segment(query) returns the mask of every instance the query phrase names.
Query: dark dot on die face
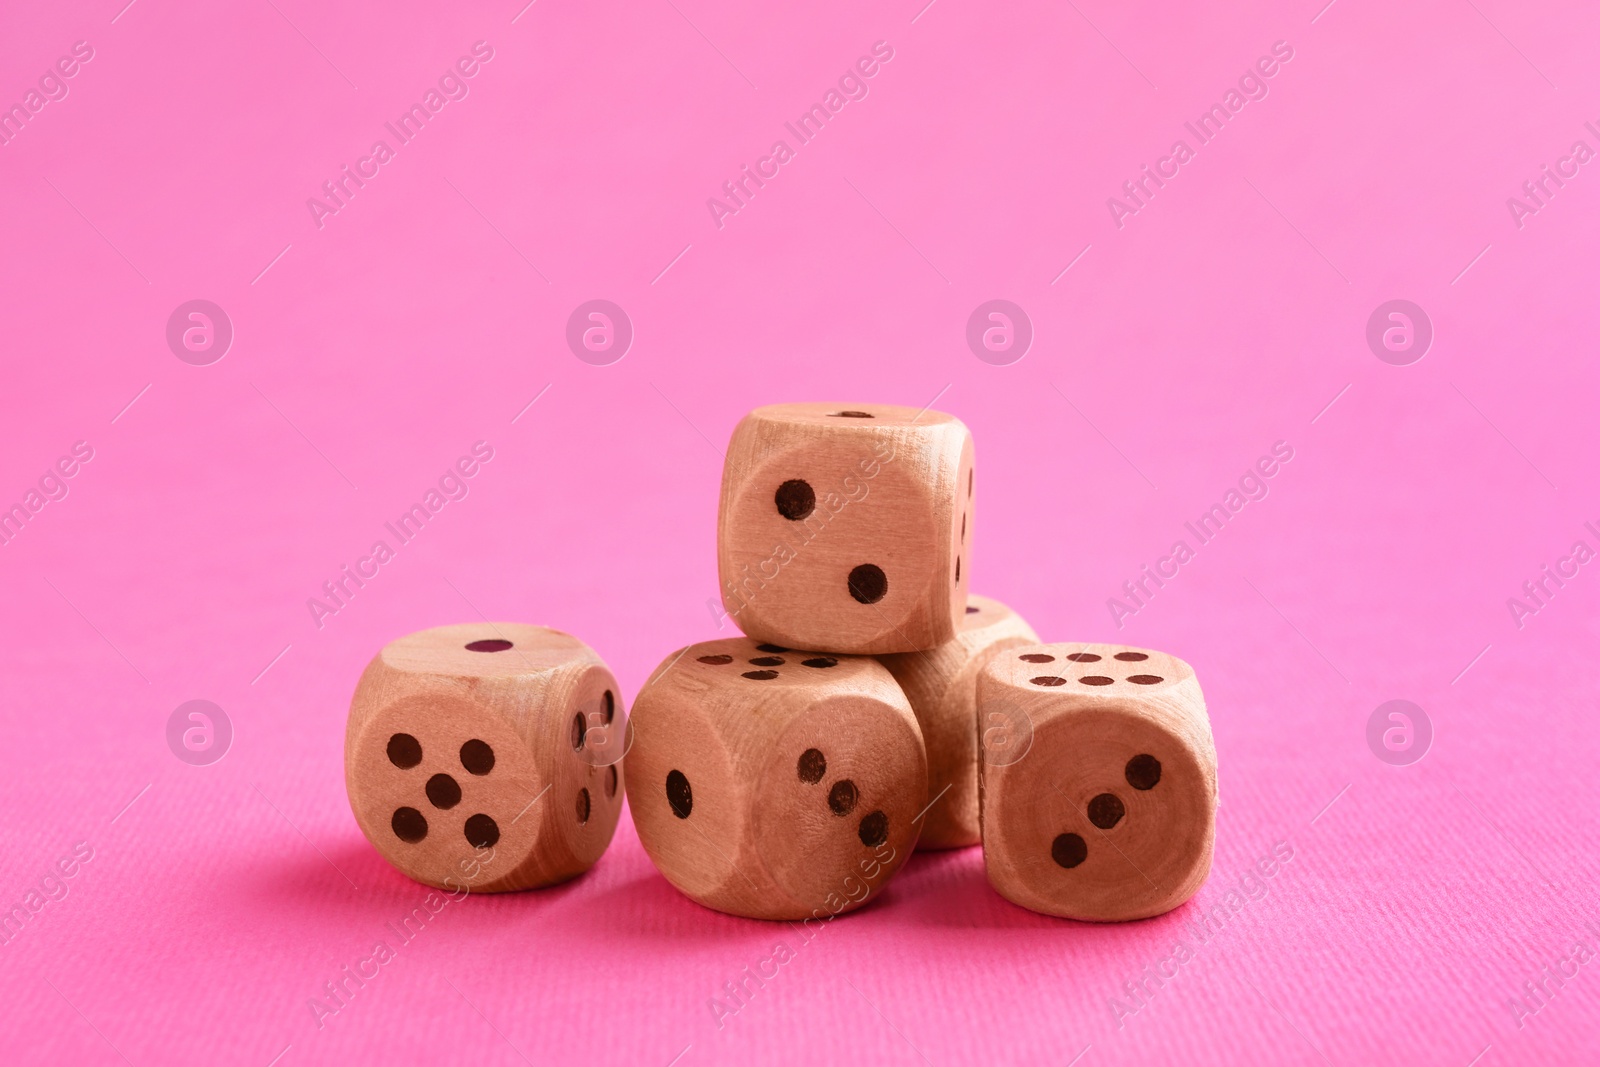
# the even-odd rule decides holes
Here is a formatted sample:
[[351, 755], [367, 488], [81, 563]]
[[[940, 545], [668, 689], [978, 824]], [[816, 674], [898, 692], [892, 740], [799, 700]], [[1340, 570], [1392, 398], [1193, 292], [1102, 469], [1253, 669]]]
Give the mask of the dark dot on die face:
[[1071, 833], [1064, 833], [1055, 838], [1051, 847], [1051, 858], [1061, 867], [1070, 869], [1082, 863], [1088, 854], [1086, 844], [1081, 836]]
[[675, 815], [681, 819], [687, 819], [692, 811], [693, 801], [690, 783], [682, 772], [674, 769], [669, 772], [666, 778], [666, 794], [669, 806]]
[[575, 751], [582, 750], [587, 731], [586, 718], [580, 711], [574, 715], [571, 728], [571, 745]]
[[751, 658], [748, 662], [753, 665], [765, 667], [778, 666], [784, 665], [785, 661], [782, 657], [772, 656], [763, 656], [763, 657]]
[[1046, 687], [1055, 687], [1065, 684], [1066, 679], [1059, 676], [1047, 675], [1030, 678], [1031, 684]]
[[826, 656], [820, 656], [806, 659], [802, 661], [803, 665], [810, 668], [823, 669], [837, 666], [838, 660], [832, 657]]
[[465, 645], [466, 650], [487, 653], [504, 651], [512, 648], [513, 644], [509, 640], [499, 639], [485, 639], [473, 641]]
[[867, 412], [856, 410], [849, 410], [831, 413], [830, 417], [859, 418], [874, 418], [875, 416]]
[[1136, 684], [1145, 685], [1151, 685], [1160, 683], [1164, 680], [1159, 676], [1144, 674], [1135, 675], [1129, 676], [1128, 681]]
[[419, 810], [409, 807], [399, 807], [394, 813], [391, 820], [392, 830], [399, 839], [408, 843], [417, 843], [425, 838], [428, 830], [426, 819]]
[[960, 583], [961, 564], [961, 560], [958, 555], [955, 566], [954, 579], [956, 583]]
[[1148, 659], [1148, 654], [1137, 652], [1119, 652], [1113, 657], [1117, 660], [1127, 662], [1136, 662]]
[[1069, 661], [1082, 663], [1093, 662], [1098, 662], [1101, 658], [1098, 654], [1079, 652], [1067, 654], [1065, 657]]
[[441, 773], [431, 776], [425, 786], [425, 792], [430, 802], [437, 808], [450, 809], [460, 802], [462, 796], [460, 785], [449, 775]]
[[1104, 676], [1091, 675], [1082, 677], [1078, 680], [1083, 684], [1094, 686], [1103, 686], [1113, 684], [1114, 679]]
[[975, 472], [973, 469], [969, 469], [969, 484], [968, 489], [969, 499], [973, 493], [973, 483]]
[[711, 665], [725, 665], [733, 661], [732, 655], [719, 654], [714, 655], [707, 655], [698, 657], [698, 662]]
[[815, 505], [815, 492], [805, 480], [793, 479], [784, 482], [779, 486], [775, 494], [775, 503], [779, 512], [783, 517], [792, 521], [801, 521], [813, 513]]
[[802, 753], [797, 762], [797, 775], [801, 781], [812, 784], [819, 782], [826, 773], [826, 760], [824, 755], [819, 749], [809, 748]]
[[858, 796], [857, 788], [851, 780], [845, 779], [837, 782], [830, 789], [828, 797], [828, 805], [835, 815], [844, 816], [852, 812], [857, 804]]
[[883, 570], [874, 564], [862, 564], [852, 569], [848, 577], [848, 588], [853, 598], [864, 604], [871, 604], [882, 600], [887, 591], [887, 579]]
[[576, 814], [578, 823], [585, 824], [589, 819], [591, 807], [591, 800], [587, 788], [581, 788], [576, 799]]
[[966, 614], [976, 614], [981, 610], [977, 607], [968, 605], [966, 608]]
[[1031, 653], [1018, 656], [1022, 661], [1032, 663], [1042, 663], [1053, 662], [1054, 658], [1052, 655], [1040, 653]]
[[462, 745], [459, 754], [462, 765], [469, 773], [479, 776], [487, 775], [494, 766], [495, 758], [492, 748], [482, 740], [470, 739]]
[[757, 645], [757, 649], [763, 652], [780, 654], [792, 651], [785, 647], [767, 643]]
[[967, 515], [963, 513], [961, 529], [961, 538], [964, 543], [967, 523]]
[[1139, 790], [1149, 790], [1159, 783], [1161, 776], [1161, 763], [1150, 754], [1139, 754], [1129, 760], [1125, 768], [1125, 778], [1132, 787]]
[[742, 677], [752, 680], [770, 680], [778, 677], [778, 672], [773, 670], [757, 670], [742, 673]]
[[500, 838], [500, 831], [494, 819], [482, 813], [469, 816], [464, 825], [464, 834], [469, 844], [476, 848], [488, 848], [497, 843]]
[[618, 786], [618, 773], [615, 765], [607, 767], [605, 790], [608, 799], [614, 797]]
[[858, 835], [863, 845], [875, 848], [885, 843], [887, 839], [888, 829], [888, 817], [883, 811], [872, 811], [861, 820], [858, 830]]
[[614, 718], [615, 710], [615, 699], [614, 695], [610, 690], [606, 690], [603, 695], [602, 700], [602, 712], [604, 721], [607, 725], [611, 724]]
[[1092, 798], [1087, 806], [1087, 814], [1091, 822], [1100, 829], [1111, 829], [1124, 817], [1125, 809], [1123, 802], [1112, 793], [1103, 793]]
[[407, 769], [414, 767], [421, 761], [422, 753], [420, 744], [414, 736], [403, 733], [395, 733], [388, 741], [386, 751], [390, 762], [398, 768]]

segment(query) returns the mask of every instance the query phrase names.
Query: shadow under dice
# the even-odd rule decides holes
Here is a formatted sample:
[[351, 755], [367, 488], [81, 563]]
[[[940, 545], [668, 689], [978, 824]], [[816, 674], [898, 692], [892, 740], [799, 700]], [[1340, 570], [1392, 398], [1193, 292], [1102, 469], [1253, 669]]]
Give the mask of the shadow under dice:
[[1094, 921], [1131, 920], [1165, 913], [1192, 897], [1209, 874], [1215, 836], [1216, 756], [1201, 689], [1189, 664], [1163, 653], [1114, 645], [1052, 644], [1009, 649], [996, 656], [979, 676], [979, 715], [1029, 723], [1032, 741], [1020, 755], [980, 763], [983, 842], [987, 875], [994, 888], [1016, 904], [1047, 914]]
[[624, 717], [615, 680], [598, 656], [579, 640], [558, 631], [518, 624], [473, 624], [433, 629], [404, 637], [385, 647], [365, 670], [353, 698], [346, 738], [346, 783], [352, 809], [362, 830], [384, 858], [409, 878], [444, 889], [490, 892], [532, 888], [572, 878], [594, 864], [610, 842], [621, 808]]
[[914, 848], [927, 787], [922, 739], [912, 711], [888, 671], [871, 659], [793, 651], [785, 647], [738, 637], [691, 646], [659, 668], [634, 702], [628, 785], [629, 803], [642, 843], [656, 866], [674, 886], [706, 907], [751, 918], [790, 919], [837, 914], [859, 906], [881, 889]]
[[959, 420], [939, 412], [883, 405], [844, 406], [806, 402], [758, 408], [743, 419], [732, 435], [724, 469], [718, 527], [719, 574], [726, 610], [745, 633], [760, 641], [858, 654], [896, 653], [936, 647], [954, 636], [966, 603], [974, 488], [972, 436]]

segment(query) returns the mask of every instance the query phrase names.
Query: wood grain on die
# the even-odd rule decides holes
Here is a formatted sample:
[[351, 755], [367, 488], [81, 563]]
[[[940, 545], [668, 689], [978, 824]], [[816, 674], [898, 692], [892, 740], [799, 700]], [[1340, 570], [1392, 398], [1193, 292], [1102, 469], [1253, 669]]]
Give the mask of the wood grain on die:
[[693, 645], [669, 658], [648, 681], [634, 704], [628, 780], [628, 803], [642, 843], [655, 865], [674, 886], [708, 908], [751, 918], [794, 919], [840, 913], [859, 906], [878, 892], [914, 849], [927, 789], [924, 747], [914, 714], [888, 670], [870, 658], [803, 652], [743, 637]]
[[1192, 667], [1178, 658], [1155, 651], [1114, 645], [1062, 643], [1011, 648], [993, 657], [978, 677], [979, 718], [1004, 725], [1013, 738], [1005, 747], [985, 751], [979, 765], [981, 817], [986, 872], [993, 887], [1013, 902], [1041, 913], [1094, 921], [1132, 920], [1162, 914], [1192, 897], [1209, 873], [1214, 845], [1217, 798], [1216, 753], [1203, 697]]
[[922, 849], [946, 849], [973, 845], [980, 842], [976, 700], [978, 673], [991, 657], [1002, 650], [1038, 643], [1038, 637], [1024, 619], [999, 601], [970, 594], [957, 635], [937, 648], [926, 651], [880, 656], [910, 701], [923, 733], [929, 768], [929, 805], [918, 847]]
[[620, 814], [624, 784], [620, 760], [624, 709], [617, 681], [595, 652], [581, 641], [560, 631], [524, 624], [484, 623], [441, 627], [409, 635], [387, 645], [367, 666], [356, 688], [347, 725], [345, 756], [346, 789], [359, 826], [383, 857], [408, 877], [444, 889], [495, 892], [531, 888], [567, 880], [590, 868], [608, 846]]
[[953, 638], [967, 600], [974, 488], [972, 436], [958, 419], [938, 412], [886, 405], [801, 403], [760, 407], [741, 420], [731, 439], [724, 468], [718, 526], [719, 573], [726, 610], [745, 633], [760, 641], [856, 654], [896, 653], [935, 647]]

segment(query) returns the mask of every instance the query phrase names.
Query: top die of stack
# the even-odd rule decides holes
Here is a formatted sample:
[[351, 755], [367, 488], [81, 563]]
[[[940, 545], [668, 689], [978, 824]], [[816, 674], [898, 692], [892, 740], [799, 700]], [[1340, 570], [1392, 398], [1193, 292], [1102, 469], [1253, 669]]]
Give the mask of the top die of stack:
[[973, 442], [968, 428], [955, 417], [935, 411], [876, 404], [797, 403], [760, 407], [744, 417], [732, 435], [724, 468], [718, 526], [718, 559], [723, 601], [730, 616], [749, 637], [792, 647], [850, 654], [886, 654], [934, 648], [955, 636], [966, 605], [974, 497]]

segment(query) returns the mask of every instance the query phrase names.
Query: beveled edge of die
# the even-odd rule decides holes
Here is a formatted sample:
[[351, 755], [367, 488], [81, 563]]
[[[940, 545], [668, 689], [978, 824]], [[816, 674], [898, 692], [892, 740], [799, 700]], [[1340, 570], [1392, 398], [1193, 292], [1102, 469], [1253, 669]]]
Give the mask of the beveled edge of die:
[[814, 402], [789, 402], [757, 406], [746, 415], [744, 419], [812, 426], [870, 429], [874, 428], [911, 429], [933, 428], [962, 422], [956, 416], [926, 408], [919, 409], [905, 406], [872, 402]]
[[[788, 691], [796, 686], [829, 683], [843, 684], [844, 680], [864, 673], [870, 676], [877, 670], [888, 671], [870, 655], [807, 651], [763, 640], [750, 634], [699, 642], [683, 647], [661, 664], [649, 677], [646, 686], [657, 684], [669, 671], [680, 672], [673, 682], [691, 689], [707, 688], [719, 680], [739, 678], [752, 683], [768, 683], [768, 689]], [[727, 663], [705, 663], [700, 657], [728, 657]], [[752, 661], [780, 659], [782, 663], [764, 663]]]
[[[978, 677], [978, 702], [983, 707], [989, 689], [989, 699], [999, 699], [994, 690], [1004, 690], [1015, 705], [1024, 710], [1035, 707], [1048, 710], [1049, 717], [1071, 714], [1078, 709], [1117, 706], [1144, 716], [1159, 718], [1170, 728], [1188, 735], [1216, 763], [1215, 743], [1207, 703], [1194, 668], [1187, 661], [1164, 651], [1102, 642], [1057, 642], [1013, 648], [991, 658]], [[1160, 657], [1179, 667], [1180, 675], [1154, 684], [1116, 684], [1142, 672], [1123, 669], [1124, 678], [1113, 680], [1112, 684], [1084, 684], [1082, 676], [1106, 677], [1092, 674], [1092, 668], [1106, 669], [1107, 657], [1122, 651]], [[1079, 664], [1062, 658], [1069, 652], [1086, 652], [1102, 656], [1097, 662]], [[1053, 655], [1055, 661], [1035, 665], [1018, 661], [1021, 656], [1036, 652]], [[1065, 665], [1084, 669], [1076, 679], [1058, 672]], [[1039, 685], [1031, 679], [1049, 677], [1061, 679], [1059, 684]], [[1041, 674], [1024, 678], [1023, 666], [1040, 668]], [[1123, 667], [1134, 668], [1140, 660], [1123, 663]], [[1215, 775], [1211, 776], [1213, 792], [1217, 789]]]
[[[964, 455], [971, 451], [975, 466], [975, 441], [970, 429], [957, 417], [946, 413], [887, 405], [869, 405], [873, 411], [894, 417], [852, 418], [835, 416], [848, 408], [832, 404], [810, 403], [765, 405], [744, 415], [730, 434], [719, 491], [718, 532], [719, 555], [726, 524], [731, 520], [730, 505], [737, 492], [733, 478], [735, 466], [765, 462], [791, 438], [808, 443], [841, 432], [853, 438], [878, 439], [871, 462], [887, 464], [898, 461], [902, 448], [924, 453], [921, 464], [948, 478], [952, 504], [959, 500], [957, 482]], [[877, 476], [877, 471], [862, 468], [867, 481]], [[944, 453], [948, 463], [939, 463], [931, 457]]]
[[[981, 614], [985, 610], [982, 605], [988, 605], [1001, 609], [1002, 616], [984, 624], [988, 626], [996, 625], [1009, 615], [1022, 620], [1021, 614], [1004, 602], [994, 598], [971, 592], [970, 586], [957, 630], [958, 635], [973, 632], [968, 623], [973, 620], [973, 616]], [[983, 602], [975, 611], [969, 609], [974, 607], [973, 601]], [[1024, 625], [1028, 625], [1023, 618]], [[1027, 627], [1032, 630], [1031, 625]]]
[[[374, 658], [400, 674], [438, 674], [447, 676], [495, 679], [540, 675], [584, 660], [603, 662], [596, 651], [584, 641], [565, 631], [533, 624], [510, 622], [474, 622], [439, 626], [409, 633], [387, 643]], [[493, 645], [509, 641], [510, 648], [479, 651], [467, 648], [472, 644]], [[436, 646], [430, 643], [459, 645], [459, 650]]]
[[[1190, 689], [1201, 713], [1206, 710], [1196, 671], [1188, 662], [1168, 652], [1104, 642], [1042, 642], [1009, 649], [1006, 656], [993, 658], [983, 670], [993, 683], [1007, 687], [1019, 694], [1046, 694], [1061, 698], [1083, 697], [1097, 703], [1121, 700], [1140, 702], [1149, 697], [1186, 701]], [[1178, 668], [1175, 674], [1152, 675], [1150, 671], [1167, 662]], [[1154, 657], [1159, 662], [1141, 670], [1138, 665]], [[1025, 656], [1050, 657], [1034, 661], [1024, 660]]]

